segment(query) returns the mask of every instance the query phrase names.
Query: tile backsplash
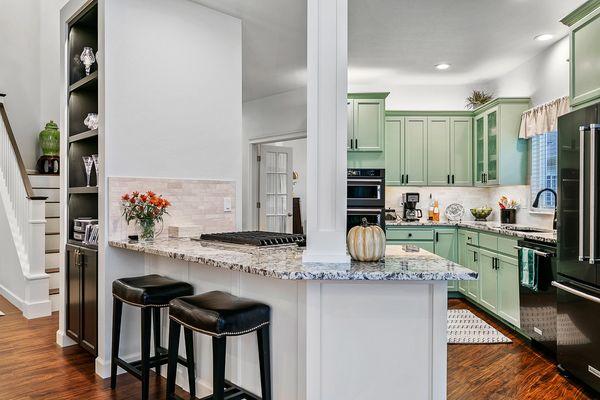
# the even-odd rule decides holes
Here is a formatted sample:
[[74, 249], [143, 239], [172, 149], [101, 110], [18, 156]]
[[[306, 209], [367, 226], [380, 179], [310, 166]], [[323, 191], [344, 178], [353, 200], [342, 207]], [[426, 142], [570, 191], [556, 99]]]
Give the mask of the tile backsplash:
[[[145, 192], [150, 190], [162, 195], [172, 203], [169, 214], [164, 217], [164, 228], [161, 235], [167, 236], [169, 226], [198, 226], [202, 232], [210, 233], [236, 230], [235, 185], [234, 181], [202, 180], [155, 178], [109, 177], [108, 182], [108, 193], [109, 209], [108, 234], [109, 240], [122, 240], [135, 231], [133, 224], [128, 226], [121, 214], [120, 200], [122, 195], [134, 191]], [[230, 198], [231, 212], [224, 212], [224, 198]]]
[[386, 187], [386, 207], [396, 209], [400, 216], [402, 192], [416, 192], [420, 194], [420, 201], [417, 207], [423, 210], [425, 220], [429, 203], [429, 195], [438, 200], [440, 206], [441, 220], [446, 220], [444, 213], [446, 207], [452, 203], [460, 203], [465, 209], [465, 215], [464, 220], [475, 220], [468, 209], [489, 205], [493, 210], [492, 214], [488, 217], [488, 221], [500, 221], [500, 214], [497, 202], [501, 195], [505, 195], [520, 202], [520, 207], [517, 212], [517, 224], [527, 225], [547, 229], [552, 229], [552, 214], [546, 213], [531, 213], [528, 207], [532, 201], [528, 185], [516, 185], [487, 188], [467, 187]]

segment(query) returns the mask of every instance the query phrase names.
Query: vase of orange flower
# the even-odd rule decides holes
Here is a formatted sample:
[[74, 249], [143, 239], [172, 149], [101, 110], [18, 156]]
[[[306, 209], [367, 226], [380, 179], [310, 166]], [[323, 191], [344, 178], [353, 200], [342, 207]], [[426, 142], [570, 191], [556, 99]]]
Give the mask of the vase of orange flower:
[[[169, 201], [151, 191], [143, 193], [135, 192], [124, 194], [121, 198], [123, 213], [122, 213], [127, 223], [135, 222], [138, 235], [138, 241], [141, 243], [146, 243], [154, 241], [155, 237], [162, 232], [163, 215], [168, 214], [167, 209], [171, 204]], [[157, 233], [157, 224], [161, 225], [160, 231]]]

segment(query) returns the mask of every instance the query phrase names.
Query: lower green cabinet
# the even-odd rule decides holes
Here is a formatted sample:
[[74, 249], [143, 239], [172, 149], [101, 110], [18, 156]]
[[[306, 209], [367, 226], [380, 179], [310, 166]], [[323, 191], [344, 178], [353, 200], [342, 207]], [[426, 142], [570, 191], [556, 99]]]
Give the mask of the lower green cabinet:
[[502, 255], [498, 255], [497, 260], [498, 288], [498, 297], [497, 308], [499, 316], [516, 326], [520, 328], [520, 313], [519, 290], [519, 278], [518, 259]]
[[479, 253], [480, 283], [480, 304], [497, 314], [498, 288], [498, 275], [495, 267], [496, 253], [488, 250], [480, 249]]
[[[467, 233], [463, 230], [458, 230], [457, 237], [457, 249], [458, 247], [457, 262], [458, 264], [465, 267], [470, 268], [467, 257]], [[457, 287], [459, 292], [466, 296], [468, 292], [468, 287], [469, 281], [458, 281]]]
[[479, 274], [479, 280], [466, 281], [466, 285], [467, 297], [471, 299], [476, 302], [480, 302], [480, 285], [481, 279], [479, 263], [479, 259], [480, 257], [478, 248], [471, 245], [467, 243], [466, 250], [466, 267]]
[[406, 241], [388, 240], [387, 242], [388, 244], [397, 245], [413, 245], [417, 247], [432, 253], [434, 252], [434, 243], [430, 241]]
[[[434, 253], [444, 258], [457, 263], [457, 232], [455, 228], [436, 228], [434, 232]], [[448, 291], [452, 292], [458, 290], [458, 281], [448, 281]]]

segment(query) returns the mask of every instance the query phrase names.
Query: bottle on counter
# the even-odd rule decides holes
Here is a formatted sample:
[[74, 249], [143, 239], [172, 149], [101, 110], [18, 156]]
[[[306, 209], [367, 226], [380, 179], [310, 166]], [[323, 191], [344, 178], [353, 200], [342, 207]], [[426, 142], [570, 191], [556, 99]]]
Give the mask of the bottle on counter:
[[430, 194], [429, 199], [428, 215], [428, 219], [429, 221], [433, 221], [434, 219], [434, 202], [432, 198], [432, 194]]
[[433, 221], [437, 222], [441, 221], [440, 220], [439, 203], [437, 199], [434, 201], [433, 214]]

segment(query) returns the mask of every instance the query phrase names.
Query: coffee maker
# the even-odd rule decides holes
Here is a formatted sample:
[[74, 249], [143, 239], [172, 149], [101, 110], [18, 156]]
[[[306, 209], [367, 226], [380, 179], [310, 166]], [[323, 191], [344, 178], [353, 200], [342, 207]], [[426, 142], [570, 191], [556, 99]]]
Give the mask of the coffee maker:
[[422, 216], [422, 210], [416, 208], [417, 204], [419, 201], [419, 193], [403, 193], [402, 197], [403, 209], [402, 219], [407, 222], [418, 221]]

